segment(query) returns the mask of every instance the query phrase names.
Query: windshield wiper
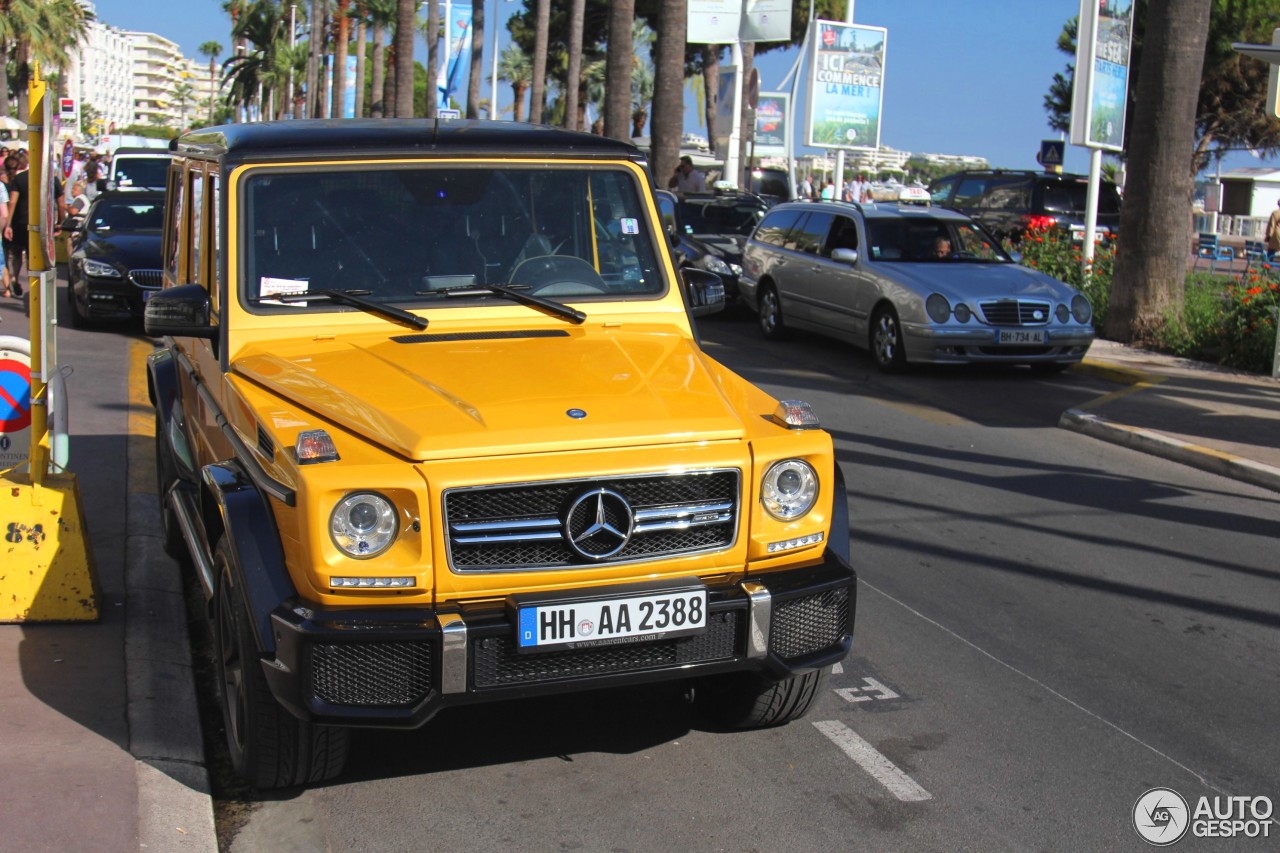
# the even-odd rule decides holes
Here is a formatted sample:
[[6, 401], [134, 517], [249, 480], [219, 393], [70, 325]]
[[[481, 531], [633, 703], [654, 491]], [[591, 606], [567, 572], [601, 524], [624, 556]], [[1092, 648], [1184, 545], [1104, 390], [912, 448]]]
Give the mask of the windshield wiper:
[[372, 292], [367, 290], [318, 290], [295, 293], [285, 293], [256, 298], [250, 301], [256, 304], [275, 301], [287, 304], [319, 299], [345, 304], [392, 321], [407, 325], [418, 330], [425, 330], [428, 325], [428, 320], [405, 310], [363, 298]]
[[421, 291], [416, 295], [443, 295], [447, 297], [458, 296], [495, 295], [503, 296], [525, 305], [541, 308], [576, 324], [580, 324], [586, 321], [587, 315], [583, 312], [558, 302], [526, 293], [518, 289], [528, 285], [515, 285], [477, 284], [479, 283], [430, 291]]

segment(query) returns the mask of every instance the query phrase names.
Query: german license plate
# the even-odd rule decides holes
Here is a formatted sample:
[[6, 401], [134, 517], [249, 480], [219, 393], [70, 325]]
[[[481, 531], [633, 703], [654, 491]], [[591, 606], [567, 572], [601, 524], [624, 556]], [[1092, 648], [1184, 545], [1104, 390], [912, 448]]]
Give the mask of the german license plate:
[[996, 333], [996, 344], [1043, 344], [1047, 342], [1047, 333], [1043, 330], [1001, 330]]
[[537, 603], [518, 607], [517, 635], [518, 649], [525, 651], [588, 647], [650, 641], [700, 633], [705, 630], [707, 621], [707, 594], [704, 588], [685, 588], [644, 594]]

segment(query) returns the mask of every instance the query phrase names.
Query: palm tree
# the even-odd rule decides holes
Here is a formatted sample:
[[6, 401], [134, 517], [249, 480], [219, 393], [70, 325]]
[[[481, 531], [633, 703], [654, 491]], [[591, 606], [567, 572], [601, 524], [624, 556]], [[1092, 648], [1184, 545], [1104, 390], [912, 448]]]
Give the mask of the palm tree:
[[364, 99], [364, 85], [366, 80], [368, 27], [368, 13], [364, 0], [357, 0], [351, 16], [356, 22], [355, 46], [357, 51], [356, 58], [356, 69], [354, 115], [357, 119], [363, 117]]
[[513, 92], [513, 120], [519, 122], [523, 120], [523, 107], [525, 95], [531, 85], [532, 73], [532, 64], [529, 57], [514, 41], [500, 54], [498, 70], [498, 79], [509, 84]]
[[175, 86], [171, 93], [172, 99], [178, 102], [180, 114], [180, 130], [186, 131], [187, 125], [187, 104], [194, 99], [195, 90], [189, 83], [182, 81]]
[[319, 87], [320, 68], [323, 34], [317, 31], [317, 24], [322, 20], [320, 13], [319, 0], [311, 0], [309, 13], [306, 19], [310, 22], [308, 28], [308, 57], [306, 71], [306, 105], [304, 111], [306, 117], [313, 118], [318, 116], [316, 93]]
[[[631, 80], [631, 137], [639, 137], [644, 135], [644, 128], [649, 116], [648, 110], [654, 95], [654, 75], [650, 66], [633, 53]], [[632, 32], [633, 51], [640, 49], [651, 53], [657, 37], [656, 33], [640, 18], [633, 23]]]
[[395, 103], [394, 116], [399, 117], [412, 117], [414, 89], [413, 80], [414, 42], [417, 5], [413, 0], [397, 0], [397, 17], [394, 37], [395, 57]]
[[529, 119], [531, 123], [538, 124], [542, 123], [546, 97], [545, 90], [549, 35], [550, 11], [550, 0], [536, 0], [536, 21], [530, 111]]
[[346, 68], [350, 35], [350, 19], [348, 15], [351, 0], [337, 0], [335, 45], [333, 77], [332, 106], [329, 114], [335, 118], [343, 118], [345, 111]]
[[609, 10], [608, 41], [604, 133], [608, 137], [628, 141], [630, 126], [633, 51], [632, 30], [635, 14], [635, 0], [612, 0]]
[[27, 88], [31, 59], [55, 69], [64, 68], [69, 60], [69, 50], [85, 37], [87, 30], [85, 9], [74, 0], [0, 0], [0, 116], [9, 116], [9, 90], [8, 63], [12, 60], [16, 76], [12, 84], [17, 91], [19, 116], [28, 115]]
[[658, 36], [654, 53], [654, 92], [650, 138], [650, 151], [653, 174], [659, 176], [671, 175], [677, 165], [683, 125], [683, 77], [687, 23], [687, 0], [659, 0]]
[[229, 96], [232, 101], [245, 105], [257, 104], [262, 111], [266, 94], [272, 94], [285, 81], [281, 80], [277, 54], [290, 48], [283, 37], [284, 23], [283, 9], [271, 0], [254, 0], [238, 11], [231, 35], [245, 44], [245, 49], [223, 63], [223, 85], [230, 84]]
[[217, 57], [223, 50], [221, 43], [210, 40], [201, 44], [198, 49], [201, 54], [209, 58], [209, 79], [210, 83], [209, 96], [209, 120], [211, 124], [214, 120], [214, 110], [217, 88], [215, 74], [215, 62]]
[[[482, 59], [483, 55], [485, 18], [484, 14], [485, 0], [472, 0], [472, 27], [466, 117], [473, 119], [480, 117], [480, 90], [483, 77]], [[498, 26], [496, 20], [493, 26]]]
[[585, 10], [585, 0], [573, 0], [570, 15], [570, 27], [568, 41], [568, 65], [566, 79], [565, 99], [566, 103], [564, 127], [574, 130], [581, 128], [578, 105], [581, 82], [581, 73], [583, 46], [583, 33]]
[[[442, 19], [438, 0], [428, 0], [428, 12], [424, 27], [428, 48], [428, 56], [426, 72], [426, 94], [425, 115], [429, 118], [436, 118], [439, 99], [439, 57]], [[446, 25], [444, 36], [447, 42], [448, 30]], [[448, 47], [446, 43], [446, 59], [448, 52]]]
[[372, 35], [373, 47], [369, 61], [372, 65], [370, 93], [369, 113], [371, 117], [380, 118], [385, 114], [384, 90], [386, 78], [386, 31], [395, 24], [397, 10], [395, 0], [361, 0]]

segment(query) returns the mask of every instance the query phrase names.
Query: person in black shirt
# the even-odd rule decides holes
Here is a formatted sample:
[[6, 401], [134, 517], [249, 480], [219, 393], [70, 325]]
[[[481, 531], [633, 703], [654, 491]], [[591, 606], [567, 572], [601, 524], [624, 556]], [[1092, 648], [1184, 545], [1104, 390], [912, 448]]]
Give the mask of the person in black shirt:
[[8, 222], [3, 232], [3, 245], [6, 265], [10, 275], [10, 291], [13, 296], [20, 298], [23, 294], [21, 275], [26, 255], [28, 236], [28, 187], [29, 173], [25, 170], [19, 171], [19, 159], [11, 154], [4, 162], [4, 166], [9, 176], [9, 191]]

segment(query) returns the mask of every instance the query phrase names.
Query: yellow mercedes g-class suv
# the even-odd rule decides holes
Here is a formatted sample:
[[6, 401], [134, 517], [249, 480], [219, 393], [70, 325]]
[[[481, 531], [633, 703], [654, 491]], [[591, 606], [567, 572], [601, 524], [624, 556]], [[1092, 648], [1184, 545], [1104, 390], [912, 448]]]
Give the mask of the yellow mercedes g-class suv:
[[724, 299], [714, 274], [674, 268], [643, 153], [617, 140], [513, 123], [446, 120], [253, 123], [192, 131], [178, 140], [168, 182], [163, 286], [145, 305], [146, 330], [163, 341], [148, 363], [166, 550], [195, 567], [211, 619], [228, 744], [236, 772], [261, 789], [330, 779], [342, 769], [352, 726], [417, 727], [443, 707], [639, 683], [685, 681], [708, 716], [742, 727], [782, 724], [806, 713], [827, 670], [851, 648], [856, 586], [849, 563], [846, 497], [829, 438], [804, 402], [774, 400], [701, 351], [693, 317]]

